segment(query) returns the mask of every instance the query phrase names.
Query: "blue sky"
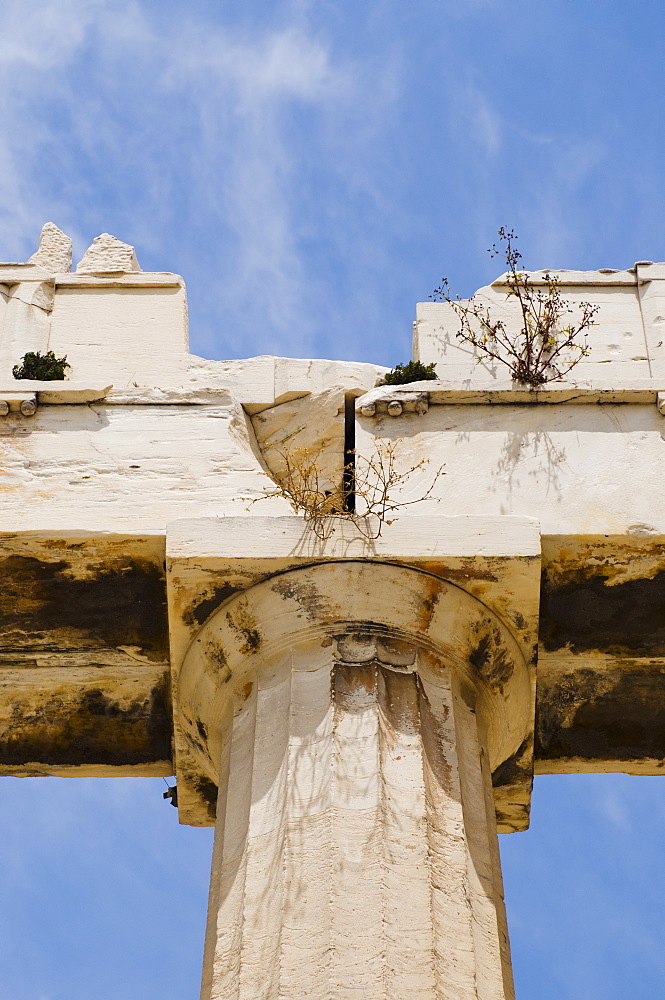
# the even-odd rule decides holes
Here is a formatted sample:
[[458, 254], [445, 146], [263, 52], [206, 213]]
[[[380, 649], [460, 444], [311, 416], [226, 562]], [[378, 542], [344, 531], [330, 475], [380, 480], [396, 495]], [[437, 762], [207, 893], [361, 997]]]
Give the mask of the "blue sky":
[[[188, 5], [172, 0], [2, 0], [0, 45], [0, 257], [23, 261], [35, 248], [42, 222], [52, 220], [74, 237], [77, 260], [95, 236], [106, 230], [135, 245], [142, 268], [180, 272], [188, 282], [192, 351], [216, 359], [264, 353], [366, 360], [389, 365], [409, 359], [414, 302], [426, 298], [444, 274], [463, 296], [494, 277], [498, 268], [486, 252], [501, 224], [516, 228], [526, 267], [625, 267], [640, 259], [665, 260], [663, 0], [552, 0], [548, 3], [488, 0], [365, 0], [194, 0]], [[0, 1000], [114, 1000], [121, 997], [172, 1000], [197, 997], [210, 833], [178, 827], [160, 781], [0, 780]], [[665, 821], [665, 785], [659, 779], [581, 776], [537, 781], [532, 831], [502, 840], [519, 999], [648, 998], [663, 994], [665, 910], [661, 892]]]

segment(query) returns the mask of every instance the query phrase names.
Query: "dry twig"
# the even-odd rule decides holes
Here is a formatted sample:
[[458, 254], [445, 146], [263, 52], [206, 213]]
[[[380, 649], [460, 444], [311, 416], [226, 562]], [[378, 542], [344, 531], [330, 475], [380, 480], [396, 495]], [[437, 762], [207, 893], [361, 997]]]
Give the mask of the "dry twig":
[[460, 320], [459, 340], [472, 345], [478, 352], [477, 362], [489, 357], [508, 367], [514, 379], [533, 388], [565, 377], [588, 353], [585, 331], [596, 322], [594, 318], [600, 307], [587, 301], [580, 302], [575, 319], [564, 324], [564, 317], [575, 314], [569, 302], [561, 296], [559, 279], [549, 271], [543, 274], [544, 289], [534, 285], [528, 272], [520, 270], [521, 255], [514, 246], [515, 233], [503, 227], [497, 232], [504, 247], [494, 244], [490, 251], [491, 256], [501, 256], [509, 267], [506, 275], [507, 295], [518, 300], [523, 322], [518, 334], [508, 330], [503, 321], [492, 317], [490, 309], [471, 299], [467, 302], [450, 293], [446, 278], [429, 298], [450, 303]]
[[415, 500], [392, 499], [394, 491], [401, 486], [416, 472], [429, 464], [429, 459], [423, 459], [403, 472], [399, 472], [396, 465], [396, 442], [375, 439], [376, 450], [372, 458], [355, 454], [354, 474], [350, 479], [352, 486], [328, 490], [321, 486], [320, 453], [312, 449], [284, 447], [279, 453], [283, 461], [283, 468], [273, 489], [267, 490], [259, 497], [249, 498], [251, 504], [268, 498], [279, 497], [287, 500], [295, 512], [303, 515], [306, 524], [320, 538], [331, 537], [340, 521], [351, 521], [366, 538], [377, 539], [385, 524], [391, 524], [397, 518], [389, 516], [407, 507], [432, 497], [434, 488], [443, 471], [442, 466], [437, 470], [427, 490]]

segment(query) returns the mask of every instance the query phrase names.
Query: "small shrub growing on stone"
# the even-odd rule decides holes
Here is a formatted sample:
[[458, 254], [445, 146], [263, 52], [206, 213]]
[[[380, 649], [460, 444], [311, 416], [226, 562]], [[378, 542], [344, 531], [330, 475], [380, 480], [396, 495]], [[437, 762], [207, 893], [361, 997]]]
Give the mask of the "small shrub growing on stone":
[[66, 379], [65, 370], [71, 367], [68, 363], [65, 356], [58, 358], [53, 351], [49, 351], [43, 355], [39, 352], [27, 352], [23, 357], [21, 365], [15, 365], [12, 370], [13, 378], [20, 380], [30, 380], [47, 381], [62, 380]]
[[438, 380], [438, 376], [435, 369], [435, 364], [424, 365], [419, 361], [409, 361], [406, 365], [397, 364], [394, 369], [387, 373], [378, 384], [393, 385], [397, 385], [426, 380]]
[[498, 232], [501, 245], [494, 244], [489, 253], [504, 260], [508, 269], [506, 275], [507, 297], [514, 297], [518, 302], [522, 322], [519, 332], [507, 328], [503, 321], [492, 316], [490, 309], [473, 299], [466, 301], [451, 293], [445, 277], [430, 297], [433, 301], [448, 302], [461, 321], [457, 339], [474, 347], [478, 363], [489, 358], [508, 368], [514, 380], [532, 388], [563, 379], [588, 353], [586, 330], [596, 323], [595, 316], [599, 307], [587, 301], [580, 302], [574, 308], [561, 294], [559, 281], [555, 274], [543, 272], [542, 287], [533, 282], [529, 273], [521, 270], [521, 255], [514, 245], [516, 235], [503, 226]]

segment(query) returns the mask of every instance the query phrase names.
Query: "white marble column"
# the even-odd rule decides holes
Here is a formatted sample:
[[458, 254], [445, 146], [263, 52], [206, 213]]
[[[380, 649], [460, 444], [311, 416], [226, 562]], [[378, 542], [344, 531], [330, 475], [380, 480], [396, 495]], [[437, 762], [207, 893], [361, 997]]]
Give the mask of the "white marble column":
[[513, 994], [490, 774], [482, 722], [475, 715], [476, 692], [455, 665], [402, 639], [374, 638], [370, 631], [352, 631], [322, 643], [314, 640], [280, 652], [248, 676], [234, 695], [233, 720], [228, 713], [222, 756], [202, 997], [206, 1000], [483, 1000], [508, 1000]]

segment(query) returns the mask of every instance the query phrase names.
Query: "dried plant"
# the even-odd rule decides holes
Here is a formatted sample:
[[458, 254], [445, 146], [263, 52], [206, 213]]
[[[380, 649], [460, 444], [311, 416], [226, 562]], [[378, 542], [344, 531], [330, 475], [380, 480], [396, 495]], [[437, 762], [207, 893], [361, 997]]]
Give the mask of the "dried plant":
[[429, 464], [429, 459], [424, 459], [402, 472], [398, 471], [396, 460], [397, 442], [375, 439], [375, 454], [369, 458], [352, 452], [353, 474], [344, 476], [345, 485], [333, 490], [323, 488], [324, 479], [321, 469], [321, 451], [305, 447], [291, 448], [285, 445], [278, 453], [284, 463], [275, 487], [254, 498], [249, 498], [251, 504], [268, 498], [279, 497], [287, 500], [295, 512], [303, 515], [306, 525], [320, 538], [329, 538], [341, 521], [351, 521], [366, 538], [379, 538], [384, 525], [393, 523], [396, 518], [391, 516], [406, 507], [431, 497], [436, 483], [443, 472], [442, 466], [437, 470], [429, 486], [422, 495], [415, 499], [406, 501], [392, 498], [394, 491], [401, 486], [416, 472]]
[[[515, 233], [503, 227], [497, 232], [502, 245], [494, 244], [489, 252], [492, 257], [501, 257], [508, 266], [506, 277], [507, 297], [515, 297], [519, 304], [522, 320], [519, 334], [509, 330], [503, 321], [492, 317], [490, 309], [471, 299], [467, 301], [451, 295], [446, 278], [429, 298], [448, 302], [457, 314], [461, 325], [456, 337], [462, 342], [471, 344], [478, 353], [477, 362], [489, 357], [508, 368], [516, 381], [534, 388], [550, 382], [563, 379], [588, 353], [586, 331], [596, 322], [594, 318], [599, 307], [587, 301], [580, 302], [574, 310], [569, 302], [561, 296], [559, 279], [549, 271], [542, 274], [543, 288], [534, 284], [528, 272], [520, 269], [521, 255], [514, 246]], [[565, 322], [567, 316], [573, 316], [572, 320]]]

